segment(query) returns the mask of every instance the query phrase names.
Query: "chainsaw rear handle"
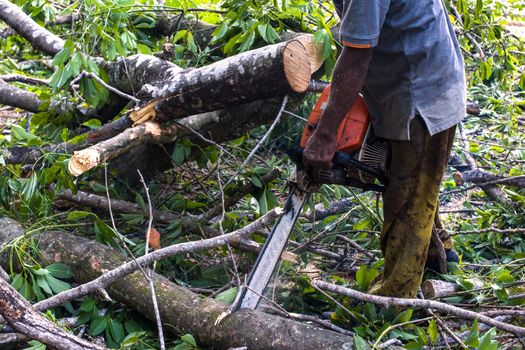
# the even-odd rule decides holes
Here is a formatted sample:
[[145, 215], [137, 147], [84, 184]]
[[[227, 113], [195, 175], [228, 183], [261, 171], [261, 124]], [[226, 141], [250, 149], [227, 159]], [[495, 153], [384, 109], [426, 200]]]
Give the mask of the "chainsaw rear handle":
[[[388, 182], [386, 175], [379, 171], [357, 160], [351, 155], [347, 153], [341, 151], [337, 151], [334, 155], [332, 162], [335, 166], [337, 166], [345, 168], [352, 167], [366, 172], [373, 176], [381, 182], [385, 184]], [[302, 162], [302, 156], [304, 148], [299, 146], [295, 146], [287, 152], [291, 159], [297, 164], [301, 166], [304, 166]]]

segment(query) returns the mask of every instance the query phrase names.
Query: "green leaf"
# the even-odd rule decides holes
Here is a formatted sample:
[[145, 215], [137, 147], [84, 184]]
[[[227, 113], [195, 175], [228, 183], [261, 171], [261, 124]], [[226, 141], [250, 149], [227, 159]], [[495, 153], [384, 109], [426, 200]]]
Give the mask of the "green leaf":
[[427, 332], [432, 343], [433, 344], [435, 344], [437, 342], [438, 336], [438, 329], [436, 321], [433, 318], [429, 323], [427, 330]]
[[273, 44], [277, 40], [281, 38], [271, 25], [268, 25], [266, 31], [266, 35], [268, 39], [268, 42]]
[[355, 350], [368, 350], [369, 348], [368, 344], [366, 343], [365, 339], [360, 336], [356, 334], [353, 337], [354, 344]]
[[142, 329], [142, 328], [138, 322], [132, 319], [126, 319], [124, 322], [124, 326], [126, 331], [130, 333], [137, 333], [141, 331]]
[[235, 300], [237, 293], [237, 287], [233, 287], [229, 289], [220, 293], [215, 296], [215, 300], [226, 304], [230, 304]]
[[186, 159], [189, 155], [191, 151], [191, 148], [183, 144], [179, 143], [175, 146], [175, 148], [172, 154], [172, 158], [176, 165], [181, 165]]
[[190, 334], [186, 334], [180, 337], [180, 338], [182, 341], [195, 347], [197, 347], [197, 344], [195, 338]]
[[236, 45], [243, 34], [241, 32], [233, 37], [225, 44], [223, 49], [224, 53], [228, 55], [232, 53], [234, 46]]
[[249, 50], [253, 44], [255, 39], [255, 32], [254, 30], [250, 30], [245, 36], [241, 45], [239, 48], [239, 52], [243, 52]]
[[51, 274], [53, 276], [57, 278], [64, 279], [71, 278], [73, 275], [71, 270], [69, 266], [62, 263], [54, 263], [45, 267]]
[[82, 303], [80, 307], [80, 310], [86, 312], [92, 312], [93, 310], [96, 306], [94, 299], [87, 297]]
[[91, 322], [90, 329], [90, 335], [95, 336], [100, 334], [104, 332], [107, 326], [108, 322], [108, 321], [107, 317], [104, 317], [100, 318], [96, 318]]
[[19, 141], [28, 141], [36, 140], [40, 139], [36, 136], [30, 133], [25, 130], [21, 126], [14, 124], [10, 126], [11, 130], [11, 132], [14, 138]]
[[486, 333], [479, 339], [479, 345], [476, 350], [497, 350], [498, 348], [498, 341], [493, 339], [496, 335], [496, 330], [495, 328], [491, 328], [488, 332], [484, 332]]
[[79, 75], [82, 64], [83, 59], [82, 58], [82, 54], [77, 52], [75, 53], [74, 53], [68, 65], [72, 72], [72, 76], [76, 77], [77, 76]]
[[132, 346], [140, 344], [142, 341], [141, 339], [145, 336], [146, 336], [147, 332], [143, 331], [139, 331], [141, 332], [133, 332], [128, 334], [121, 343], [120, 345], [122, 349], [129, 348], [135, 348]]
[[46, 280], [44, 276], [36, 276], [36, 281], [39, 287], [43, 290], [48, 294], [53, 294], [53, 292]]
[[267, 23], [263, 24], [261, 24], [257, 26], [257, 29], [259, 34], [264, 41], [269, 42], [269, 40], [267, 34], [267, 28], [269, 24]]
[[32, 274], [36, 275], [37, 276], [44, 276], [49, 274], [49, 271], [46, 269], [38, 267], [35, 267], [30, 269]]
[[49, 274], [51, 275], [47, 275], [44, 277], [54, 293], [58, 294], [59, 293], [70, 289], [70, 287], [69, 283], [60, 280], [56, 278], [53, 275]]
[[263, 187], [263, 183], [260, 180], [257, 175], [253, 174], [252, 174], [251, 178], [250, 178], [253, 185], [255, 185], [257, 187], [261, 188]]
[[193, 348], [194, 347], [186, 343], [182, 343], [177, 345], [172, 349], [175, 350], [192, 350]]
[[483, 0], [476, 0], [475, 11], [475, 18], [478, 19], [479, 19], [481, 14], [483, 10]]
[[213, 44], [219, 41], [224, 38], [229, 31], [229, 27], [228, 27], [226, 22], [224, 22], [222, 23], [216, 27], [212, 34], [213, 38], [211, 42], [211, 44]]
[[102, 122], [98, 119], [90, 119], [90, 120], [83, 122], [81, 125], [85, 126], [91, 129], [97, 129], [101, 127], [102, 126]]
[[77, 221], [85, 218], [90, 216], [94, 216], [94, 214], [89, 212], [81, 211], [72, 211], [67, 214], [67, 220], [70, 221]]
[[52, 63], [54, 66], [58, 66], [63, 64], [68, 60], [72, 53], [74, 49], [74, 45], [72, 41], [68, 39], [68, 40], [65, 41], [64, 46], [61, 51], [58, 52], [54, 57]]
[[395, 318], [392, 322], [393, 324], [402, 323], [410, 321], [411, 318], [413, 313], [413, 309], [408, 309], [406, 310], [405, 310], [396, 316]]
[[471, 330], [466, 340], [465, 339], [465, 344], [473, 347], [477, 347], [479, 345], [479, 341], [478, 337], [479, 337], [478, 325], [478, 321], [476, 318], [473, 323]]
[[114, 340], [118, 343], [119, 343], [124, 339], [125, 335], [124, 328], [122, 324], [116, 320], [112, 319], [109, 323], [109, 329], [112, 336]]
[[356, 274], [356, 281], [361, 290], [362, 290], [366, 291], [370, 285], [370, 284], [379, 274], [379, 272], [377, 268], [373, 267], [369, 269], [365, 265], [361, 265]]
[[22, 286], [23, 283], [25, 279], [22, 276], [22, 274], [16, 274], [12, 281], [11, 282], [11, 286], [18, 291], [19, 291]]

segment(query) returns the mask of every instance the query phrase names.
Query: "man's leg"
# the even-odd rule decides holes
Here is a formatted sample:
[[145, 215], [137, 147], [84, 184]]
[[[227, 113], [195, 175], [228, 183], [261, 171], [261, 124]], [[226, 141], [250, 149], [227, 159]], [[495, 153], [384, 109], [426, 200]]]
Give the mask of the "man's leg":
[[423, 122], [420, 118], [415, 118], [411, 124], [411, 141], [391, 141], [391, 149], [392, 153], [389, 184], [384, 194], [384, 223], [381, 235], [381, 247], [385, 259], [384, 270], [381, 281], [372, 287], [370, 292], [381, 295], [403, 297], [415, 297], [422, 279], [438, 203], [438, 194], [453, 139], [455, 127], [432, 136], [428, 133]]

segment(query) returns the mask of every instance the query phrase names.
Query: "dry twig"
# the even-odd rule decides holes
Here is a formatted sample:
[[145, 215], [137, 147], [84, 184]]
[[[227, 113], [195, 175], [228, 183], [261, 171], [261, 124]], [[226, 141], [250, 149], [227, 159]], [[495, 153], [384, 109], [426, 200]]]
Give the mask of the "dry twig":
[[459, 317], [473, 320], [477, 319], [482, 323], [486, 324], [519, 336], [525, 335], [525, 328], [502, 322], [473, 311], [467, 310], [444, 303], [431, 300], [419, 299], [409, 299], [378, 296], [364, 293], [340, 286], [322, 281], [312, 281], [313, 285], [325, 290], [350, 297], [364, 302], [368, 302], [384, 306], [384, 307], [399, 306], [423, 309], [431, 309], [446, 312]]

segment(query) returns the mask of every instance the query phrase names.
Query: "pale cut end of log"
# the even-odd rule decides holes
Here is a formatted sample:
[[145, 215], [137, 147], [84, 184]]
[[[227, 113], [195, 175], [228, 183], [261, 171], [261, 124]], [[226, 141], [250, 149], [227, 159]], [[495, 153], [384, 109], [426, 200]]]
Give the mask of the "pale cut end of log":
[[90, 148], [79, 151], [75, 151], [68, 164], [68, 169], [70, 173], [74, 176], [79, 176], [89, 170], [96, 167], [100, 162], [100, 154], [97, 150]]
[[[309, 57], [305, 47], [299, 40], [295, 40], [288, 41], [283, 50], [282, 59], [285, 76], [292, 90], [299, 93], [304, 93], [307, 89], [310, 83], [311, 73]], [[308, 69], [305, 69], [305, 65], [308, 65]]]
[[314, 36], [310, 34], [306, 34], [295, 37], [294, 40], [299, 40], [305, 48], [307, 52], [310, 64], [310, 70], [312, 74], [316, 72], [322, 65], [324, 61], [323, 58], [323, 43], [319, 42], [319, 43], [315, 42]]
[[[460, 286], [455, 283], [439, 280], [430, 279], [423, 282], [422, 286], [422, 290], [423, 294], [426, 299], [435, 299], [447, 297], [452, 295], [460, 290]], [[473, 286], [472, 285], [473, 290], [483, 288], [484, 284], [483, 281], [476, 279], [469, 279]]]
[[435, 299], [443, 297], [454, 293], [459, 290], [459, 286], [455, 283], [439, 280], [435, 280], [429, 279], [431, 280], [425, 280], [422, 285], [422, 291], [425, 299]]

